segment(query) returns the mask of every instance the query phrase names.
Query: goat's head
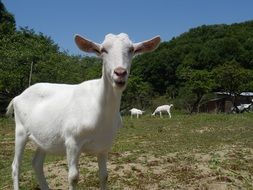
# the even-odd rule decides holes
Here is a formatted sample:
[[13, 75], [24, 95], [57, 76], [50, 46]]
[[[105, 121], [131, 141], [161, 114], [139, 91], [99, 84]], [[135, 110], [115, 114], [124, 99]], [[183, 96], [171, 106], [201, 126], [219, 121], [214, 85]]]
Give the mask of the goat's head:
[[98, 44], [93, 42], [78, 35], [75, 36], [75, 41], [78, 47], [82, 50], [86, 52], [96, 53], [100, 57], [102, 58], [103, 62], [104, 75], [115, 89], [121, 90], [125, 90], [127, 80], [130, 72], [131, 63], [133, 56], [137, 54], [151, 51], [155, 49], [159, 45], [160, 41], [160, 37], [158, 36], [146, 41], [138, 43], [132, 43], [127, 34], [122, 33], [117, 35], [110, 34], [106, 35], [104, 42], [102, 44]]

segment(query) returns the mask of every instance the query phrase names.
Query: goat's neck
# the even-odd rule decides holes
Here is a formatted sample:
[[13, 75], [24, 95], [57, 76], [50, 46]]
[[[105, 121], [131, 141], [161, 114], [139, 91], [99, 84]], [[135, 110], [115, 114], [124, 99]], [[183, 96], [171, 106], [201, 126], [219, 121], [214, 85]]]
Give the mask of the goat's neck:
[[[117, 90], [113, 88], [109, 80], [105, 75], [104, 72], [101, 78], [101, 94], [100, 99], [101, 105], [105, 106], [106, 110], [110, 112], [113, 113], [119, 112], [120, 108], [120, 104], [121, 100], [122, 92]], [[107, 109], [108, 107], [108, 110]]]

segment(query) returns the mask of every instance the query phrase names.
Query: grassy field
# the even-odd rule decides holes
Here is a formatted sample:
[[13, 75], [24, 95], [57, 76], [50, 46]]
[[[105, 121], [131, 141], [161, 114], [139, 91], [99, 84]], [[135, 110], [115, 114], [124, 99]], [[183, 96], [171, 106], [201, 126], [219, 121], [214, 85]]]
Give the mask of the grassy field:
[[[253, 189], [253, 113], [228, 115], [222, 114], [173, 115], [172, 119], [165, 117], [163, 119], [146, 116], [139, 119], [126, 117], [123, 118], [124, 123], [124, 127], [120, 130], [109, 157], [108, 167], [109, 173], [109, 185], [110, 189], [179, 189]], [[12, 189], [11, 170], [11, 164], [13, 156], [14, 142], [14, 128], [13, 121], [1, 118], [0, 123], [0, 189]], [[52, 189], [67, 189], [67, 167], [65, 157], [58, 157], [48, 156], [44, 168], [49, 184]], [[96, 157], [88, 155], [82, 155], [80, 159], [80, 174], [79, 189], [98, 189], [98, 179]], [[23, 190], [36, 189], [37, 185], [31, 166], [31, 161], [34, 150], [33, 144], [29, 143], [26, 148], [24, 158], [22, 165], [21, 182], [21, 186]]]

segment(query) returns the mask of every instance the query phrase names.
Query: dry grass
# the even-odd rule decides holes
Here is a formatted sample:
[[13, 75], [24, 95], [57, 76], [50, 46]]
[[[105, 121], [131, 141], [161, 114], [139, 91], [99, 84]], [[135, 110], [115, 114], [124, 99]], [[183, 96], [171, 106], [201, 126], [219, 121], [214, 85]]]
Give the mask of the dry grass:
[[[177, 115], [170, 119], [166, 118], [162, 119], [145, 116], [140, 119], [131, 119], [128, 117], [124, 117], [124, 121], [125, 127], [121, 129], [112, 149], [109, 156], [108, 171], [109, 169], [109, 185], [110, 189], [155, 189], [213, 189], [217, 190], [222, 189], [253, 189], [253, 113], [248, 114], [228, 115], [219, 114], [215, 115], [202, 114], [194, 115]], [[11, 163], [13, 155], [14, 127], [11, 121], [4, 119], [0, 119], [0, 142], [1, 146], [0, 153], [0, 171], [2, 175], [0, 177], [0, 189], [12, 189], [11, 172]], [[48, 156], [45, 166], [45, 171], [49, 184], [52, 189], [67, 189], [67, 167], [65, 158], [59, 157]], [[80, 174], [79, 189], [98, 189], [97, 162], [94, 156], [86, 155], [82, 155], [80, 161]], [[26, 150], [22, 168], [22, 172], [21, 179], [22, 189], [37, 189], [36, 181], [30, 164], [33, 151], [33, 146], [29, 145]]]

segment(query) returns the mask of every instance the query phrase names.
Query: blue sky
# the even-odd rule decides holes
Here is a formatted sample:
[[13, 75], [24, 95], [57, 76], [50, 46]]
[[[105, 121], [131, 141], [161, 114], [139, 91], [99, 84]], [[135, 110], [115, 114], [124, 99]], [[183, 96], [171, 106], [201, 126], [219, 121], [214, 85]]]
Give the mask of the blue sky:
[[148, 39], [156, 35], [160, 35], [163, 41], [168, 41], [172, 38], [186, 32], [191, 28], [206, 24], [228, 24], [242, 22], [253, 19], [253, 0], [152, 0], [127, 0], [123, 1], [117, 0], [72, 0], [17, 0], [2, 0], [8, 10], [15, 15], [16, 22], [17, 26], [27, 26], [37, 32], [41, 32], [50, 37], [60, 46], [61, 50], [68, 50], [70, 54], [83, 54], [75, 45], [73, 39], [73, 35], [77, 33], [82, 35], [98, 43], [102, 42], [106, 34], [111, 33], [118, 33], [123, 32], [127, 33], [134, 42], [136, 42]]

